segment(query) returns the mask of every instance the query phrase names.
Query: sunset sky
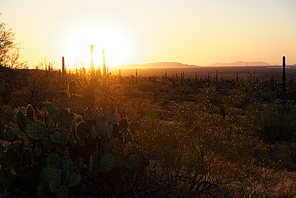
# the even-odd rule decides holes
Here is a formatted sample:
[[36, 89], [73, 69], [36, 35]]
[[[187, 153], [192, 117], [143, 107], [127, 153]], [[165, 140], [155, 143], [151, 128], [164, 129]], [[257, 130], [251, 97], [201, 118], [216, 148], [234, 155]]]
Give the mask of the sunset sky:
[[94, 52], [95, 66], [102, 65], [102, 49], [105, 50], [107, 65], [112, 66], [131, 64], [139, 64], [162, 61], [172, 61], [203, 66], [210, 65], [216, 62], [255, 61], [263, 61], [272, 64], [281, 64], [281, 57], [285, 54], [287, 64], [296, 64], [296, 0], [52, 0], [48, 1], [38, 0], [0, 0], [0, 21], [9, 23], [9, 27], [14, 29], [17, 41], [24, 47], [21, 58], [27, 61], [30, 67], [35, 65], [46, 56], [51, 58], [61, 65], [61, 57], [64, 56], [68, 68], [75, 64], [76, 60], [85, 61], [90, 61], [90, 45], [94, 44]]

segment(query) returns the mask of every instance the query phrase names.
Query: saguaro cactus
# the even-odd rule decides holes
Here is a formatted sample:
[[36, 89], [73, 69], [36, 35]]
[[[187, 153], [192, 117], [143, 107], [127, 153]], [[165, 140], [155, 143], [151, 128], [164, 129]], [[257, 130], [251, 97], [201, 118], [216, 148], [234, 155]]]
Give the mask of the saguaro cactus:
[[286, 83], [285, 68], [285, 56], [283, 56], [283, 64], [282, 62], [283, 66], [283, 99], [285, 101], [283, 101], [285, 105], [287, 99], [286, 96]]

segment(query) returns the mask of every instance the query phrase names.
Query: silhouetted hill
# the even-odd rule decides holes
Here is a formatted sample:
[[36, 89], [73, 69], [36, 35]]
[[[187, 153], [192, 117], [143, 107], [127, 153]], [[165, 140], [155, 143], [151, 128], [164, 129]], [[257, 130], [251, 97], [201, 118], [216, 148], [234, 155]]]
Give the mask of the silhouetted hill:
[[222, 63], [218, 62], [211, 65], [209, 66], [272, 66], [268, 63], [260, 61], [254, 62], [250, 62], [236, 61], [238, 62], [226, 63]]
[[200, 66], [184, 64], [177, 62], [155, 62], [155, 63], [137, 64], [124, 65], [111, 68], [114, 69], [136, 69], [134, 68], [143, 69], [148, 69], [165, 68], [196, 68], [200, 67]]

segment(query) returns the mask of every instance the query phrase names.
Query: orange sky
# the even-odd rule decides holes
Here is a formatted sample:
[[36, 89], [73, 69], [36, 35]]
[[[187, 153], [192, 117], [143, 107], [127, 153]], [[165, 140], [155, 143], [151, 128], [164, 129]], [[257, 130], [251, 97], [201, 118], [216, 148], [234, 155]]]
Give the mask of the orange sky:
[[18, 42], [25, 48], [22, 52], [22, 59], [27, 61], [31, 68], [46, 56], [50, 57], [61, 65], [61, 56], [65, 57], [67, 67], [71, 67], [78, 60], [88, 63], [90, 59], [90, 44], [94, 45], [95, 66], [102, 65], [102, 49], [105, 49], [107, 65], [112, 66], [131, 64], [140, 64], [161, 61], [172, 61], [205, 66], [216, 62], [255, 61], [263, 61], [272, 64], [281, 64], [281, 56], [286, 55], [287, 64], [296, 64], [296, 0], [173, 0], [53, 0], [49, 1], [31, 0], [0, 0], [1, 21], [9, 23], [9, 27], [13, 28]]

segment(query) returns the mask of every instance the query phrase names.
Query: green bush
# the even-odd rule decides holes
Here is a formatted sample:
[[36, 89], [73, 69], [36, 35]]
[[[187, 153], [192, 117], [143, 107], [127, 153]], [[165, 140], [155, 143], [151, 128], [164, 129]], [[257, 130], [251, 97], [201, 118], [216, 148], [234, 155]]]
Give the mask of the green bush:
[[274, 143], [278, 141], [292, 141], [295, 136], [296, 129], [295, 128], [295, 121], [294, 117], [295, 111], [294, 107], [283, 106], [280, 104], [274, 104], [270, 105], [267, 105], [263, 106], [259, 109], [259, 113], [256, 116], [255, 122], [257, 130], [256, 132], [258, 136], [264, 140], [265, 142]]

